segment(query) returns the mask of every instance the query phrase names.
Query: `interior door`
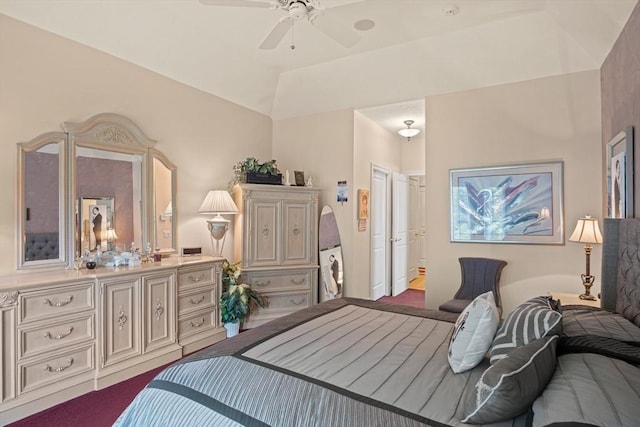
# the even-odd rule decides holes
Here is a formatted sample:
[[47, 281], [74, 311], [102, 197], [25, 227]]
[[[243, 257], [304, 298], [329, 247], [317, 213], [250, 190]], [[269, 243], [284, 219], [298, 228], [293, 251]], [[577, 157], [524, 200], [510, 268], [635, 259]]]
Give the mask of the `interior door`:
[[409, 177], [408, 180], [408, 249], [408, 281], [410, 282], [418, 277], [418, 259], [419, 257], [417, 239], [418, 233], [418, 219], [421, 213], [418, 209], [418, 179], [415, 177]]
[[390, 281], [389, 230], [389, 178], [389, 172], [383, 169], [374, 166], [372, 170], [371, 195], [370, 193], [371, 230], [370, 234], [371, 244], [370, 267], [371, 287], [370, 294], [372, 300], [376, 300], [386, 295], [389, 295]]
[[391, 239], [392, 245], [392, 295], [396, 296], [408, 289], [408, 189], [409, 185], [407, 176], [399, 173], [393, 173], [392, 188], [392, 235]]

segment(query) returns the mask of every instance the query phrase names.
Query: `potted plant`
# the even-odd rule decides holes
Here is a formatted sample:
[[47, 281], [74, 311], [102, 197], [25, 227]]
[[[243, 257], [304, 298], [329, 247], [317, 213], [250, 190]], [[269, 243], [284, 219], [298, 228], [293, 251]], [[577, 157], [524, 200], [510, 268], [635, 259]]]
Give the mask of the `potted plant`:
[[243, 161], [238, 162], [233, 165], [234, 177], [230, 183], [230, 187], [241, 182], [265, 184], [274, 184], [278, 185], [282, 184], [282, 175], [276, 164], [276, 160], [270, 160], [261, 164], [255, 157], [248, 157]]
[[258, 292], [252, 289], [250, 285], [240, 282], [241, 271], [239, 267], [240, 262], [232, 263], [225, 259], [222, 264], [222, 276], [223, 292], [220, 301], [221, 313], [222, 321], [227, 332], [227, 337], [236, 336], [239, 332], [240, 323], [248, 316], [252, 308], [266, 306], [266, 299]]

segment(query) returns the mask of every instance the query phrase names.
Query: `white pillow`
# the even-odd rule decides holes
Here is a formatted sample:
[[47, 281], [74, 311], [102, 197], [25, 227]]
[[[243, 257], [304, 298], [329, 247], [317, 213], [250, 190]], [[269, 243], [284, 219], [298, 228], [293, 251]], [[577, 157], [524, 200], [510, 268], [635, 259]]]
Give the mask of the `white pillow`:
[[449, 345], [448, 360], [454, 373], [460, 373], [472, 369], [480, 363], [490, 347], [492, 343], [499, 324], [499, 313], [494, 300], [493, 292], [489, 291], [477, 297], [465, 308], [456, 321]]

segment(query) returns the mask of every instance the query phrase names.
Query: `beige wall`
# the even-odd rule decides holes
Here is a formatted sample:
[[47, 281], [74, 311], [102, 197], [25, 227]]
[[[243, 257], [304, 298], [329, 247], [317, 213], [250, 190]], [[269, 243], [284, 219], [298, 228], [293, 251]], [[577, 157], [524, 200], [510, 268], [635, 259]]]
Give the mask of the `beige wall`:
[[[177, 204], [179, 216], [178, 232], [179, 246], [202, 246], [206, 254], [211, 252], [210, 243], [204, 218], [196, 212], [209, 189], [226, 187], [232, 176], [232, 164], [249, 156], [271, 158], [272, 122], [270, 118], [212, 95], [199, 91], [96, 50], [54, 35], [7, 17], [0, 14], [0, 143], [5, 154], [0, 160], [0, 195], [5, 204], [0, 211], [0, 244], [6, 251], [0, 259], [0, 275], [14, 272], [16, 263], [15, 245], [16, 239], [16, 142], [29, 140], [44, 132], [60, 130], [60, 123], [67, 121], [82, 122], [98, 112], [115, 112], [131, 118], [149, 137], [158, 141], [156, 148], [165, 153], [178, 167], [178, 191]], [[228, 244], [224, 253], [231, 257], [232, 249]]]
[[[354, 173], [353, 169], [354, 155], [353, 149], [354, 129], [354, 111], [349, 109], [277, 121], [273, 122], [273, 158], [277, 159], [279, 168], [283, 171], [290, 170], [292, 181], [294, 169], [304, 171], [306, 176], [312, 176], [314, 186], [322, 189], [319, 206], [328, 205], [334, 210], [342, 241], [345, 288], [345, 296], [361, 296], [353, 285], [355, 281], [354, 267], [353, 216], [355, 201]], [[349, 201], [343, 204], [336, 202], [337, 181], [347, 181], [349, 188]]]
[[[426, 98], [427, 139], [426, 156], [427, 214], [427, 278], [426, 307], [433, 308], [452, 297], [460, 282], [459, 256], [471, 256], [504, 259], [509, 263], [502, 273], [501, 289], [504, 312], [508, 312], [525, 299], [553, 290], [577, 293], [583, 291], [580, 275], [586, 269], [583, 245], [567, 241], [578, 219], [585, 214], [591, 214], [601, 219], [602, 198], [600, 194], [602, 170], [601, 149], [599, 74], [597, 70]], [[564, 190], [565, 246], [467, 243], [450, 243], [449, 169], [544, 161], [564, 160]], [[601, 246], [596, 246], [592, 254], [592, 272], [596, 275], [595, 294], [600, 289]]]
[[[425, 169], [425, 133], [421, 132], [420, 134], [409, 141], [402, 139], [401, 147], [402, 159], [401, 161], [402, 167], [401, 169], [403, 173], [407, 173], [416, 174], [420, 172], [424, 173]], [[400, 137], [396, 133], [394, 137]]]
[[[635, 185], [634, 189], [635, 199], [635, 217], [640, 217], [640, 172], [640, 155], [638, 151], [640, 146], [640, 92], [640, 1], [636, 6], [623, 30], [601, 68], [602, 126], [603, 166], [606, 160], [606, 144], [614, 136], [629, 126], [634, 126], [636, 154], [635, 159]], [[607, 212], [607, 196], [606, 169], [602, 166], [605, 171], [602, 178], [603, 195], [603, 213]]]

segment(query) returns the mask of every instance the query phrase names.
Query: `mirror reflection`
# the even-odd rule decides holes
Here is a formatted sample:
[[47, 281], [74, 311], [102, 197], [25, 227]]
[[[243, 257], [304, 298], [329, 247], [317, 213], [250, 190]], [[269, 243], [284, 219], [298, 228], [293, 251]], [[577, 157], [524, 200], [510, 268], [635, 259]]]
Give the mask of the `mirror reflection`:
[[154, 232], [156, 247], [163, 253], [174, 252], [175, 244], [174, 236], [175, 234], [175, 221], [173, 215], [173, 211], [174, 177], [175, 166], [158, 153], [154, 153], [153, 162], [153, 174], [154, 220]]
[[57, 260], [61, 258], [60, 245], [60, 208], [61, 204], [60, 195], [60, 144], [56, 142], [47, 144], [36, 150], [24, 152], [24, 213], [24, 247], [23, 262], [49, 260]]
[[142, 248], [142, 214], [141, 210], [142, 198], [142, 155], [120, 153], [83, 147], [78, 147], [76, 153], [76, 180], [77, 212], [76, 234], [77, 250], [76, 256], [89, 252], [114, 250], [121, 251], [128, 250], [133, 242], [137, 248]]

